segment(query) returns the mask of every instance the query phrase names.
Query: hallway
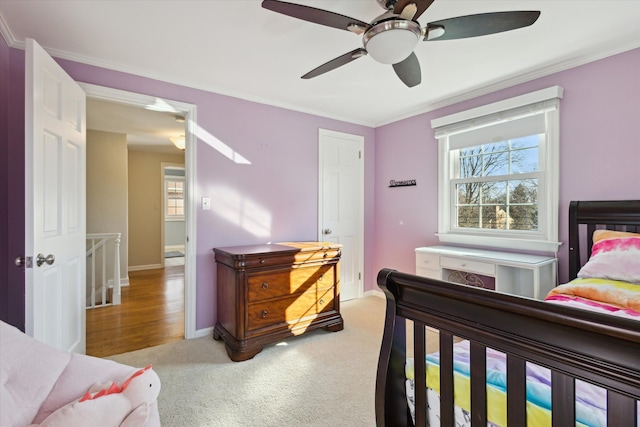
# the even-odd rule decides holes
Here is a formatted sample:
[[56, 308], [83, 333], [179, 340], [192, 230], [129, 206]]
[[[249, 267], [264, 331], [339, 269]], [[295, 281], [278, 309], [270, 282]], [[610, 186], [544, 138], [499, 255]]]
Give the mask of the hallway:
[[184, 265], [168, 265], [163, 269], [158, 269], [129, 272], [130, 285], [122, 288], [122, 305], [87, 310], [86, 319], [86, 354], [99, 357], [104, 357], [184, 339]]

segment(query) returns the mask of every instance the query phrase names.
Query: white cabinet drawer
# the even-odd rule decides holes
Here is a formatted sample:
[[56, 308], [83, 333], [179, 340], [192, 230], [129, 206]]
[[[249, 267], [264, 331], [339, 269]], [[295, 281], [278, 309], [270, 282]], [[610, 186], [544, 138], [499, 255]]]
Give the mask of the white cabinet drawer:
[[456, 270], [466, 271], [489, 276], [495, 276], [495, 264], [460, 259], [443, 256], [440, 259], [440, 264], [442, 268], [446, 268]]
[[416, 268], [416, 275], [434, 279], [439, 280], [441, 280], [441, 271], [438, 269], [432, 269]]
[[440, 268], [440, 257], [438, 254], [421, 252], [416, 252], [416, 269], [420, 269], [439, 270]]

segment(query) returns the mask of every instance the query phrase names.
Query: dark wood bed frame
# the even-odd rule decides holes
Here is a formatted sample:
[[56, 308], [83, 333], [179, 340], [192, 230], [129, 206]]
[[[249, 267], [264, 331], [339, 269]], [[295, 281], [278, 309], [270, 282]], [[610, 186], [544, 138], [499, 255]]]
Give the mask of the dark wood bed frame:
[[[378, 426], [412, 426], [405, 393], [406, 319], [414, 321], [414, 360], [425, 360], [425, 326], [439, 329], [441, 426], [454, 426], [453, 375], [453, 337], [459, 337], [470, 340], [471, 360], [471, 414], [473, 426], [487, 426], [485, 348], [490, 347], [507, 354], [507, 421], [510, 426], [526, 426], [525, 362], [530, 361], [552, 370], [552, 418], [554, 426], [575, 425], [575, 392], [574, 379], [578, 378], [607, 389], [607, 421], [609, 426], [637, 426], [636, 400], [640, 400], [640, 328], [636, 321], [481, 289], [383, 269], [378, 273], [378, 284], [387, 297], [385, 324], [376, 380], [376, 421]], [[640, 200], [619, 201], [571, 202], [569, 212], [569, 246], [570, 278], [575, 278], [582, 258], [577, 240], [586, 241], [586, 255], [591, 252], [593, 229], [604, 228], [640, 232]], [[415, 382], [416, 426], [426, 426], [427, 391], [425, 383], [425, 363], [415, 363]]]

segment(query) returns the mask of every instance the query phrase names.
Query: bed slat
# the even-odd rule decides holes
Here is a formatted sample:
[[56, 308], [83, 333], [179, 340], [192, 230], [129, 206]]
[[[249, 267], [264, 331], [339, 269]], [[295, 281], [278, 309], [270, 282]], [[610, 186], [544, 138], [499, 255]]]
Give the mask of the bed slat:
[[440, 396], [441, 426], [450, 426], [455, 425], [454, 418], [454, 396], [453, 373], [453, 335], [441, 329], [439, 334], [440, 348]]
[[552, 389], [552, 425], [562, 427], [564, 420], [575, 420], [575, 382], [573, 378], [567, 375], [561, 373], [553, 369], [551, 373]]
[[427, 398], [426, 375], [426, 363], [424, 362], [426, 358], [425, 350], [426, 346], [425, 335], [426, 324], [419, 322], [414, 322], [414, 367], [415, 405], [416, 409], [415, 418], [415, 425], [421, 427], [427, 425]]
[[485, 427], [487, 424], [487, 413], [486, 380], [486, 347], [478, 342], [470, 341], [470, 363], [471, 369], [470, 373], [471, 403], [471, 419], [472, 427], [480, 426]]
[[607, 426], [633, 426], [637, 425], [638, 419], [637, 421], [636, 402], [631, 398], [611, 390], [607, 390]]
[[526, 426], [526, 364], [524, 359], [512, 354], [507, 354], [507, 389], [509, 392], [507, 395], [507, 425]]

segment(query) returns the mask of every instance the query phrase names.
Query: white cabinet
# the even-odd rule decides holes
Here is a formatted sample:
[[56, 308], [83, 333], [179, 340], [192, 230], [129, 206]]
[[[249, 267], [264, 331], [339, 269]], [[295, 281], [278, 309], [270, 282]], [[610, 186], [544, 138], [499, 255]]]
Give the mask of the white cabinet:
[[468, 284], [493, 289], [498, 292], [502, 292], [540, 299], [544, 299], [546, 295], [557, 283], [557, 259], [553, 257], [447, 246], [429, 246], [415, 249], [416, 255], [416, 274], [436, 279]]

